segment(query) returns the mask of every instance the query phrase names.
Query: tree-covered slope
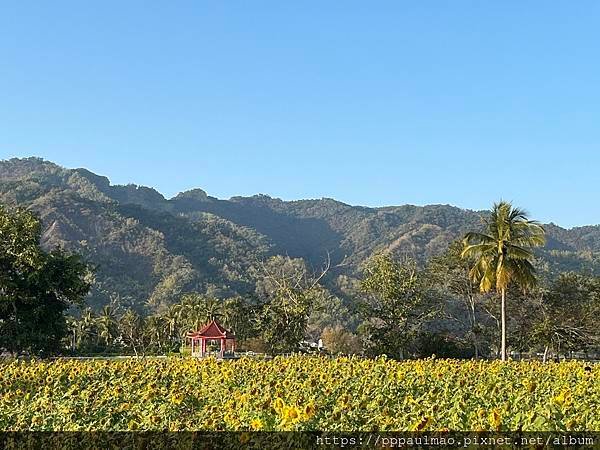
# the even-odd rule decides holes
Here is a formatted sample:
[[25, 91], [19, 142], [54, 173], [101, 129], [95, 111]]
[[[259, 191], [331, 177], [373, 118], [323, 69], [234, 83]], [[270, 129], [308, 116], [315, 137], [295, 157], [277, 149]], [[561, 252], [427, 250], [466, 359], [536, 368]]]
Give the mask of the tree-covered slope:
[[[135, 306], [140, 311], [159, 308], [176, 300], [180, 293], [191, 290], [208, 291], [225, 294], [243, 293], [254, 288], [248, 276], [248, 268], [270, 252], [266, 238], [251, 230], [210, 214], [199, 214], [193, 220], [169, 213], [160, 207], [162, 196], [153, 190], [131, 186], [108, 188], [107, 179], [76, 170], [68, 170], [38, 159], [4, 161], [0, 165], [0, 203], [28, 207], [41, 216], [44, 224], [43, 244], [48, 248], [59, 246], [83, 253], [96, 267], [96, 279], [89, 303], [96, 307], [118, 298], [122, 304]], [[157, 207], [149, 207], [149, 199], [156, 201]]]
[[[313, 267], [319, 267], [330, 254], [334, 267], [327, 279], [333, 287], [337, 275], [356, 275], [360, 264], [375, 251], [387, 250], [412, 256], [421, 261], [442, 252], [452, 240], [479, 226], [480, 213], [446, 205], [414, 206], [410, 205], [370, 208], [348, 205], [331, 199], [284, 201], [263, 195], [222, 200], [210, 196], [200, 189], [184, 192], [168, 200], [154, 189], [137, 185], [112, 186], [107, 178], [83, 169], [67, 169], [37, 158], [0, 160], [0, 203], [29, 207], [41, 215], [45, 227], [44, 242], [45, 247], [61, 246], [84, 253], [97, 267], [95, 284], [90, 300], [91, 305], [98, 306], [118, 297], [122, 303], [135, 305], [138, 310], [156, 309], [177, 300], [180, 293], [190, 290], [209, 291], [221, 296], [253, 291], [252, 268], [268, 255], [279, 254], [303, 258]], [[568, 229], [549, 223], [547, 246], [539, 251], [538, 265], [544, 273], [572, 270], [600, 273], [600, 225]]]

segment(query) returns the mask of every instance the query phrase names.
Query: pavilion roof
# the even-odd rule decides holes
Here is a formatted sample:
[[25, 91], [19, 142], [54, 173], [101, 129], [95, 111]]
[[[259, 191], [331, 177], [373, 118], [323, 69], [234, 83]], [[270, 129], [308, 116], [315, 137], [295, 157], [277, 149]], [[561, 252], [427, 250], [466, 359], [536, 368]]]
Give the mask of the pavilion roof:
[[213, 320], [198, 331], [188, 333], [188, 337], [202, 337], [212, 339], [216, 339], [225, 338], [230, 339], [235, 337], [233, 333], [232, 333], [226, 329], [213, 319]]

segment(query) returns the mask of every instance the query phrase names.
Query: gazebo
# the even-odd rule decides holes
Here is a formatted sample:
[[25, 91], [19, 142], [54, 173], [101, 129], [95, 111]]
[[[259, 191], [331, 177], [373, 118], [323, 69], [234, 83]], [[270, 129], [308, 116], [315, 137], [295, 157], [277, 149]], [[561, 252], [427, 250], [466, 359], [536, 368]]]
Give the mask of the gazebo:
[[223, 358], [226, 351], [228, 341], [231, 343], [230, 348], [233, 354], [235, 351], [235, 338], [234, 334], [227, 330], [213, 319], [213, 320], [198, 331], [188, 333], [187, 337], [191, 342], [191, 350], [192, 356], [203, 357], [207, 355], [206, 347], [207, 341], [220, 341], [220, 346], [219, 357]]

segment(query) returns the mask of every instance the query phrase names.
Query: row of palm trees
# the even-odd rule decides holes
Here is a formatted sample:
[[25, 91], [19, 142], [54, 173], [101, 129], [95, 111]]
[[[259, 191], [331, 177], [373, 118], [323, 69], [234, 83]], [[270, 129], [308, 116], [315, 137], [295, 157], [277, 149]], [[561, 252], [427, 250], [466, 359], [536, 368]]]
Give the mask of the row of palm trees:
[[188, 331], [198, 329], [212, 319], [217, 318], [227, 325], [235, 321], [237, 311], [235, 307], [237, 299], [230, 299], [223, 302], [213, 298], [193, 293], [182, 295], [181, 302], [172, 305], [161, 313], [144, 317], [131, 309], [122, 310], [115, 301], [105, 306], [96, 314], [89, 308], [85, 309], [79, 317], [68, 318], [69, 334], [69, 346], [72, 351], [91, 352], [130, 349], [136, 354], [150, 350], [160, 352], [175, 350], [182, 344]]

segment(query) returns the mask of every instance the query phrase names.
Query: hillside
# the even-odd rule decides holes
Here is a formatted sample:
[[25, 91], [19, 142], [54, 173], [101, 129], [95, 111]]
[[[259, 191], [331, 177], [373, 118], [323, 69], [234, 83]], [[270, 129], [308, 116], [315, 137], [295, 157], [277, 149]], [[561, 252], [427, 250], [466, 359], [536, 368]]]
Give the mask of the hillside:
[[[331, 199], [286, 201], [261, 195], [223, 200], [212, 197], [200, 189], [184, 192], [169, 200], [154, 189], [135, 185], [119, 186], [110, 184], [109, 179], [84, 169], [65, 169], [53, 163], [36, 158], [0, 160], [0, 203], [29, 207], [42, 217], [45, 227], [43, 239], [45, 247], [61, 246], [81, 252], [97, 266], [95, 286], [89, 302], [97, 308], [116, 297], [142, 311], [157, 309], [174, 301], [183, 291], [196, 290], [222, 296], [253, 291], [252, 268], [269, 255], [280, 254], [304, 258], [311, 267], [319, 267], [329, 254], [335, 266], [326, 281], [334, 288], [337, 275], [356, 275], [361, 262], [375, 251], [386, 249], [412, 256], [422, 261], [443, 251], [449, 242], [461, 236], [465, 231], [480, 226], [480, 213], [446, 205], [414, 206], [410, 205], [370, 208], [348, 205]], [[549, 223], [547, 247], [539, 251], [538, 266], [544, 274], [568, 270], [587, 271], [600, 274], [600, 225], [566, 229]]]

